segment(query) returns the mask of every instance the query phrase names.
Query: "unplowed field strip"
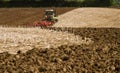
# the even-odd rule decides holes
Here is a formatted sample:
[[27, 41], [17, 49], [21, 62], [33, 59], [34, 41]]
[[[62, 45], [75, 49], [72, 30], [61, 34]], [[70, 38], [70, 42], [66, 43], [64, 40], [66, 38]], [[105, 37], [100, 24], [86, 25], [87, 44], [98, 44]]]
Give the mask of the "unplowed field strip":
[[59, 20], [57, 24], [56, 22], [56, 26], [55, 24], [54, 27], [92, 27], [96, 28], [94, 27], [100, 27], [98, 28], [103, 27], [105, 28], [106, 27], [112, 28], [110, 27], [119, 28], [120, 28], [120, 9], [104, 8], [78, 8], [76, 9], [75, 9], [66, 13], [63, 14], [59, 16], [58, 17]]
[[12, 54], [17, 53], [17, 51], [22, 50], [20, 51], [25, 52], [31, 49], [36, 48], [46, 48], [57, 47], [62, 45], [71, 44], [87, 44], [92, 43], [92, 40], [90, 38], [86, 38], [86, 40], [83, 40], [82, 37], [76, 36], [73, 34], [72, 34], [65, 32], [60, 32], [52, 30], [43, 29], [37, 28], [5, 28], [1, 27], [0, 30], [0, 52], [5, 52], [7, 51]]

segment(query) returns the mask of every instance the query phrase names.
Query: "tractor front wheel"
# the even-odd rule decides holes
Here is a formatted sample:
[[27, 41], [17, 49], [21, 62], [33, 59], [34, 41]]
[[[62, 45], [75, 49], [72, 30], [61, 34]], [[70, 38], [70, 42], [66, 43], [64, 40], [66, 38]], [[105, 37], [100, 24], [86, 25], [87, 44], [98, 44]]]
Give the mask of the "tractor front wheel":
[[55, 22], [58, 22], [58, 19], [55, 19]]

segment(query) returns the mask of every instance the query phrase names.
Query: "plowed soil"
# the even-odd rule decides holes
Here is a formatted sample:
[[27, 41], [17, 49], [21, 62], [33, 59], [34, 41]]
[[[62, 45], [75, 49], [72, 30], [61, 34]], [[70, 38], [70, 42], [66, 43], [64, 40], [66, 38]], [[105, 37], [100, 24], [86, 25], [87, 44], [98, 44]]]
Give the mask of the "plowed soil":
[[[74, 27], [74, 25], [70, 24], [70, 27], [66, 27], [67, 23], [63, 26], [55, 25], [55, 27], [47, 28], [49, 29], [33, 28], [11, 28], [11, 27], [7, 29], [6, 27], [2, 28], [0, 28], [0, 42], [1, 44], [0, 49], [4, 49], [5, 50], [0, 53], [0, 73], [119, 73], [120, 71], [120, 29], [118, 24], [118, 28], [113, 26], [114, 27], [110, 26], [112, 28], [81, 28], [81, 26], [77, 25], [76, 26], [78, 27]], [[6, 19], [1, 13], [1, 16], [3, 16], [4, 20], [3, 22], [2, 22], [2, 18], [0, 21], [8, 26], [16, 26], [20, 25], [20, 26], [27, 22], [29, 23], [28, 20], [32, 20], [32, 18], [37, 21], [39, 17], [34, 19], [34, 16], [28, 17], [24, 19], [21, 18], [21, 21], [16, 21], [19, 20], [15, 16], [20, 16], [16, 14], [13, 18], [6, 20], [5, 19]], [[23, 46], [24, 48], [24, 49], [20, 49], [16, 47], [12, 46], [12, 51], [16, 49], [15, 54], [10, 53], [10, 49], [11, 45], [7, 45], [11, 43], [17, 43], [21, 46], [20, 44], [24, 44]], [[32, 42], [32, 48], [25, 52], [21, 51], [23, 50], [27, 48], [24, 47], [25, 46], [31, 45]], [[55, 47], [48, 47], [48, 43], [51, 43], [50, 45], [55, 45]], [[14, 18], [17, 20], [9, 23], [9, 20], [14, 20]], [[8, 46], [8, 48], [5, 48], [3, 46], [2, 48], [3, 44]], [[114, 21], [109, 20], [113, 23], [115, 22], [117, 23], [120, 21]], [[47, 43], [47, 44], [42, 44], [42, 41], [43, 42]], [[41, 43], [44, 47], [40, 47]], [[6, 9], [5, 10], [5, 14], [7, 14]], [[31, 12], [31, 10], [26, 13], [29, 15], [28, 12]], [[7, 10], [11, 11], [13, 10], [9, 9]], [[107, 24], [101, 24], [105, 26]], [[18, 40], [14, 41], [14, 38]], [[25, 15], [23, 14], [22, 18]], [[4, 9], [0, 11], [4, 11]], [[9, 18], [12, 16], [8, 16]], [[16, 8], [15, 11], [17, 12]], [[66, 43], [67, 41], [67, 44], [63, 44]], [[25, 20], [25, 22], [22, 21]], [[34, 44], [33, 41], [34, 38]], [[116, 13], [116, 8], [115, 11]], [[109, 11], [108, 14], [109, 16]], [[117, 17], [118, 18], [119, 14]], [[115, 18], [114, 16], [113, 19]], [[15, 23], [13, 24], [10, 23]], [[36, 42], [38, 41], [39, 43]]]

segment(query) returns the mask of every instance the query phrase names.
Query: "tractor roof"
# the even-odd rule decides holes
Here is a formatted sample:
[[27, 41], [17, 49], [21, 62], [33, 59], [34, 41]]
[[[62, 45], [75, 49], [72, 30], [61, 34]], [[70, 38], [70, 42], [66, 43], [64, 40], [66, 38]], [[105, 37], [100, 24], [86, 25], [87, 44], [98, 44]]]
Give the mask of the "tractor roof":
[[55, 11], [52, 9], [46, 9], [48, 10], [44, 10], [47, 11]]

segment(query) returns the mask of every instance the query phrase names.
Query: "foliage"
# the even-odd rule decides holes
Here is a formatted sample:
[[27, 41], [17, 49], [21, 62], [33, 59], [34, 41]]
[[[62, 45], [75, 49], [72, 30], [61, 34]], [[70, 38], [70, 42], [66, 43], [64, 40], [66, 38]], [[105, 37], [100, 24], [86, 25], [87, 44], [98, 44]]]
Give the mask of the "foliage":
[[28, 7], [26, 6], [33, 7], [38, 7], [43, 6], [41, 7], [46, 7], [50, 6], [54, 7], [58, 6], [59, 7], [65, 6], [63, 7], [70, 6], [74, 7], [77, 6], [91, 6], [89, 7], [94, 6], [112, 6], [110, 5], [120, 4], [120, 3], [117, 3], [120, 1], [118, 0], [0, 0], [0, 6], [5, 7], [17, 7], [15, 6], [20, 7], [18, 6], [23, 7]]

